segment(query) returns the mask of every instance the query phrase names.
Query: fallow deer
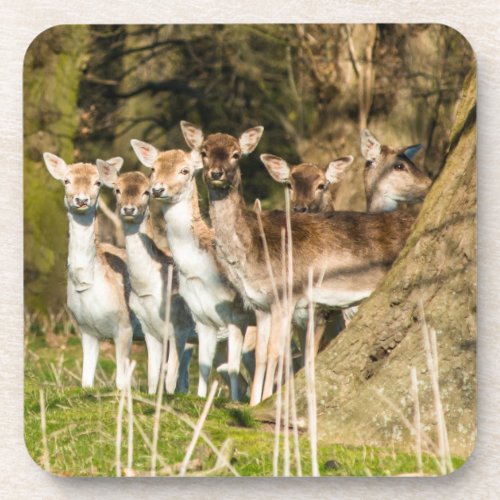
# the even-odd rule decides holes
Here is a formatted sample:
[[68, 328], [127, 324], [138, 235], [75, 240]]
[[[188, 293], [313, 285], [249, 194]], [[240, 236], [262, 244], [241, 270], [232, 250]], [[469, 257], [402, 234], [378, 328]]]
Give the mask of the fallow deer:
[[186, 153], [180, 150], [158, 151], [153, 145], [133, 139], [131, 144], [140, 162], [152, 170], [150, 179], [151, 191], [153, 198], [162, 202], [162, 209], [166, 225], [167, 240], [179, 273], [179, 292], [187, 303], [195, 319], [199, 345], [199, 366], [200, 372], [198, 395], [206, 398], [208, 378], [214, 359], [217, 340], [228, 339], [228, 367], [232, 399], [239, 399], [239, 374], [242, 349], [243, 335], [251, 319], [252, 313], [244, 308], [241, 299], [235, 290], [223, 276], [215, 258], [213, 243], [213, 231], [201, 217], [195, 177], [195, 172], [199, 165], [199, 153]]
[[[281, 329], [276, 326], [279, 321], [270, 277], [266, 268], [265, 255], [256, 213], [247, 208], [243, 199], [239, 163], [241, 155], [251, 153], [256, 147], [263, 132], [263, 127], [254, 127], [243, 133], [238, 139], [228, 134], [212, 134], [204, 138], [201, 129], [184, 121], [181, 125], [189, 147], [200, 153], [203, 164], [203, 176], [208, 189], [210, 217], [214, 231], [217, 257], [226, 274], [248, 304], [255, 309], [258, 322], [258, 337], [256, 345], [256, 368], [250, 404], [255, 404], [272, 393], [279, 352]], [[349, 212], [333, 212], [326, 214], [291, 213], [293, 266], [293, 292], [295, 301], [304, 296], [310, 267], [315, 273], [315, 283], [319, 275], [324, 276], [321, 286], [313, 286], [312, 301], [332, 308], [344, 308], [357, 304], [370, 295], [390, 267], [402, 248], [415, 219], [413, 215], [399, 212], [376, 214]], [[262, 222], [269, 250], [272, 272], [279, 277], [282, 267], [281, 234], [286, 225], [286, 214], [280, 211], [262, 212]]]
[[[116, 384], [119, 389], [123, 389], [125, 382], [125, 362], [129, 354], [134, 331], [141, 336], [140, 325], [128, 305], [130, 286], [124, 252], [112, 245], [96, 242], [96, 215], [99, 191], [101, 183], [97, 168], [94, 164], [84, 163], [67, 164], [64, 160], [53, 154], [46, 152], [43, 156], [45, 164], [50, 174], [64, 185], [65, 195], [64, 200], [69, 223], [67, 303], [81, 333], [83, 356], [82, 387], [87, 388], [92, 387], [99, 353], [99, 340], [104, 339], [113, 339], [116, 350]], [[124, 161], [118, 157], [107, 161], [119, 169]]]
[[432, 181], [423, 169], [414, 164], [412, 159], [421, 148], [420, 144], [399, 148], [383, 145], [370, 133], [368, 129], [363, 129], [361, 136], [361, 152], [366, 161], [364, 172], [364, 184], [367, 201], [367, 210], [370, 212], [395, 211], [399, 202], [414, 203], [422, 200], [430, 188]]
[[295, 165], [290, 165], [280, 157], [270, 154], [264, 154], [259, 157], [274, 180], [285, 185], [289, 188], [291, 209], [295, 212], [306, 213], [330, 212], [334, 210], [333, 199], [330, 187], [339, 182], [353, 163], [353, 156], [339, 158], [329, 163], [324, 169], [313, 163], [302, 163]]
[[[178, 292], [177, 273], [173, 274], [170, 318], [168, 327], [165, 322], [168, 274], [168, 267], [174, 265], [173, 259], [165, 254], [153, 241], [153, 227], [149, 211], [150, 187], [149, 179], [140, 172], [129, 172], [118, 176], [118, 170], [113, 165], [97, 159], [97, 165], [102, 183], [114, 190], [117, 202], [117, 211], [121, 220], [125, 238], [125, 247], [132, 291], [130, 301], [130, 306], [140, 320], [145, 337], [148, 354], [148, 390], [150, 394], [156, 393], [162, 359], [163, 337], [166, 333], [168, 341], [168, 355], [165, 385], [167, 393], [173, 393], [178, 385], [178, 391], [187, 391], [187, 372], [182, 373], [178, 384], [179, 364], [184, 352], [186, 341], [190, 337], [195, 339], [194, 322], [185, 302]], [[187, 364], [183, 363], [184, 368], [188, 368]]]

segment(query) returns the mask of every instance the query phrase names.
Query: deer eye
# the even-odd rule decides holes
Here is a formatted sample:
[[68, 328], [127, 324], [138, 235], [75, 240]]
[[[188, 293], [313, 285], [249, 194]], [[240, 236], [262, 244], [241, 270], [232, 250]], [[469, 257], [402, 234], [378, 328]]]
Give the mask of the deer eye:
[[319, 190], [324, 190], [326, 187], [327, 186], [323, 183], [322, 183], [318, 185], [317, 188]]
[[200, 154], [202, 158], [206, 158], [207, 156], [207, 155], [206, 151], [201, 151], [201, 152]]
[[66, 185], [70, 184], [70, 182], [67, 178], [66, 180], [65, 178], [64, 183]]
[[236, 152], [232, 154], [232, 159], [237, 160], [240, 158], [240, 154], [237, 152]]
[[150, 191], [148, 190], [147, 189], [144, 193], [144, 195], [149, 196], [150, 195]]
[[95, 185], [99, 187], [100, 185], [101, 187], [101, 182], [100, 181], [96, 181], [95, 184]]
[[285, 184], [288, 189], [291, 190], [293, 189], [291, 183], [288, 182]]
[[151, 167], [151, 171], [154, 172], [155, 172], [155, 168], [153, 167]]
[[120, 189], [115, 189], [115, 193], [118, 194], [120, 194]]
[[189, 173], [189, 169], [187, 168], [183, 168], [180, 172], [180, 174], [187, 175]]
[[405, 165], [402, 163], [399, 162], [393, 165], [394, 170], [402, 171], [405, 170]]

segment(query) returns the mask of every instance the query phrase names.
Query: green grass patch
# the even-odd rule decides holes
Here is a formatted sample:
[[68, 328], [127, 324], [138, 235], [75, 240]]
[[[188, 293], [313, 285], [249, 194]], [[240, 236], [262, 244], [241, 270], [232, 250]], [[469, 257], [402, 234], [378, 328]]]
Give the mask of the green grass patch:
[[[66, 476], [115, 476], [115, 442], [117, 425], [116, 418], [119, 396], [114, 387], [113, 346], [104, 344], [100, 356], [95, 388], [91, 390], [83, 390], [79, 384], [81, 365], [81, 346], [77, 336], [47, 336], [27, 332], [25, 347], [25, 438], [28, 451], [37, 463], [43, 464], [43, 452], [39, 390], [43, 389], [46, 401], [47, 438], [50, 469], [55, 474]], [[234, 446], [231, 463], [241, 476], [271, 476], [274, 439], [273, 426], [256, 421], [249, 405], [228, 401], [225, 387], [215, 400], [203, 429], [206, 434], [219, 449], [227, 439], [231, 439]], [[396, 475], [416, 472], [416, 461], [414, 455], [385, 449], [365, 447], [326, 446], [319, 443], [318, 454], [321, 476], [338, 476]], [[179, 414], [195, 424], [201, 414], [205, 401], [191, 393], [186, 395], [165, 396], [164, 401], [175, 413], [162, 412], [158, 448], [157, 475], [175, 474], [192, 437], [192, 429], [180, 419]], [[134, 434], [133, 471], [137, 475], [149, 475], [151, 464], [151, 450], [147, 442], [152, 440], [154, 411], [154, 405], [134, 401], [133, 408], [135, 421]], [[146, 354], [143, 345], [135, 344], [132, 356], [137, 362], [133, 385], [133, 394], [154, 403], [154, 398], [147, 395]], [[192, 460], [199, 469], [189, 473], [201, 474], [215, 466], [216, 456], [205, 442], [199, 439]], [[311, 473], [309, 443], [307, 433], [300, 433], [301, 463], [304, 476]], [[126, 465], [127, 449], [127, 411], [123, 418], [122, 465]], [[433, 457], [424, 456], [424, 470], [426, 474], [438, 474]], [[197, 367], [194, 361], [190, 371], [190, 392], [196, 391]], [[455, 458], [454, 467], [459, 467], [464, 461]], [[292, 448], [291, 453], [292, 475], [295, 471]], [[217, 475], [230, 475], [229, 470], [219, 471]], [[284, 470], [280, 457], [280, 471]], [[293, 444], [291, 431], [289, 443]]]

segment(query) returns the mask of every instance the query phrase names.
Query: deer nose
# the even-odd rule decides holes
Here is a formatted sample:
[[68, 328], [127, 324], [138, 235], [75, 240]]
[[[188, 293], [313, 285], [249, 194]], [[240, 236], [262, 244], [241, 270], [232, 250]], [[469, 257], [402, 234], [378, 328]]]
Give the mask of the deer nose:
[[222, 175], [223, 175], [222, 171], [218, 170], [212, 170], [210, 174], [212, 179], [214, 180], [218, 180], [221, 179]]
[[77, 206], [80, 207], [84, 206], [89, 204], [89, 198], [90, 197], [86, 196], [79, 195], [74, 197], [74, 201]]
[[152, 189], [152, 193], [154, 197], [159, 197], [165, 192], [165, 188], [163, 187], [153, 187]]
[[135, 215], [136, 211], [137, 211], [136, 207], [132, 206], [126, 206], [122, 207], [122, 214], [126, 216], [131, 216]]
[[294, 206], [293, 209], [294, 212], [303, 213], [307, 212], [307, 207], [305, 206]]

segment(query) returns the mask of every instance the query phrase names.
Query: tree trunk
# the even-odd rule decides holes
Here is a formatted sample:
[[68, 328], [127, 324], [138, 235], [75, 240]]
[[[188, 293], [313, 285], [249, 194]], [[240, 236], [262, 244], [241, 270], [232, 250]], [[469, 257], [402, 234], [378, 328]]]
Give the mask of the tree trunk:
[[65, 277], [67, 246], [67, 222], [63, 205], [63, 188], [50, 177], [43, 164], [42, 155], [44, 151], [52, 152], [64, 158], [68, 163], [72, 161], [74, 153], [73, 140], [79, 120], [77, 108], [78, 89], [84, 61], [88, 27], [75, 25], [54, 27], [40, 34], [31, 44], [26, 54], [24, 62], [24, 216], [25, 231], [24, 246], [25, 270], [25, 303], [28, 308], [60, 307], [65, 301]]
[[[428, 327], [436, 330], [439, 362], [439, 383], [451, 453], [465, 457], [473, 451], [476, 431], [476, 137], [476, 78], [474, 73], [467, 78], [455, 123], [444, 168], [426, 199], [408, 242], [382, 284], [362, 306], [350, 325], [316, 359], [316, 380], [319, 439], [325, 442], [355, 445], [394, 446], [404, 449], [412, 449], [414, 440], [395, 407], [412, 423], [414, 408], [411, 395], [410, 368], [415, 367], [417, 371], [422, 427], [431, 440], [438, 445], [437, 429], [430, 375], [427, 366], [418, 303], [422, 302]], [[300, 415], [307, 415], [305, 378], [302, 372], [297, 375], [296, 387]], [[269, 402], [261, 411], [261, 415], [271, 415]], [[395, 404], [393, 409], [385, 397]]]

